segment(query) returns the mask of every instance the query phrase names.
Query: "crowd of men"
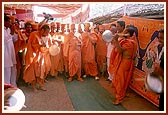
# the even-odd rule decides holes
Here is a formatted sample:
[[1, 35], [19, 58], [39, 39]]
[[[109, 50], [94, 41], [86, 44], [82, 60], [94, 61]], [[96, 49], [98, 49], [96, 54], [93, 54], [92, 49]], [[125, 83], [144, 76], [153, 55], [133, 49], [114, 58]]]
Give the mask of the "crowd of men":
[[[121, 103], [126, 94], [127, 89], [131, 78], [134, 64], [134, 60], [137, 49], [137, 44], [135, 38], [135, 34], [134, 29], [130, 27], [126, 27], [124, 21], [120, 20], [115, 23], [111, 24], [109, 30], [114, 34], [112, 41], [108, 43], [103, 40], [102, 35], [105, 30], [105, 26], [101, 24], [92, 24], [88, 22], [77, 24], [65, 24], [57, 22], [48, 22], [49, 17], [45, 17], [44, 21], [37, 23], [30, 21], [25, 22], [25, 28], [19, 28], [19, 21], [15, 17], [11, 16], [4, 15], [4, 83], [13, 85], [17, 87], [17, 81], [21, 74], [20, 70], [24, 68], [23, 76], [23, 80], [27, 83], [31, 84], [33, 88], [34, 92], [37, 92], [37, 83], [42, 91], [46, 91], [47, 90], [44, 85], [44, 82], [47, 82], [47, 76], [58, 77], [58, 75], [64, 75], [68, 76], [67, 80], [71, 82], [76, 78], [79, 82], [83, 82], [85, 77], [92, 77], [96, 80], [99, 80], [99, 78], [107, 73], [107, 80], [111, 82], [113, 87], [115, 91], [116, 99], [113, 104], [117, 105]], [[49, 48], [54, 45], [60, 49], [57, 55], [50, 55]], [[130, 34], [127, 36], [120, 36], [119, 33]]]

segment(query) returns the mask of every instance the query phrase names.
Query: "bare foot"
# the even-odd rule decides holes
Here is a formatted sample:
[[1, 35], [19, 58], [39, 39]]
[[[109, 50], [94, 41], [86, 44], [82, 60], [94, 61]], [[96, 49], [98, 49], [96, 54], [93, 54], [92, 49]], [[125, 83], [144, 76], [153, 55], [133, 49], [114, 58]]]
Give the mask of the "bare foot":
[[77, 78], [78, 81], [82, 82], [85, 81], [81, 78]]
[[126, 97], [129, 97], [130, 95], [130, 93], [126, 93]]
[[44, 82], [48, 83], [49, 81], [45, 79]]
[[34, 93], [37, 93], [38, 90], [35, 88], [33, 88]]
[[56, 80], [58, 76], [54, 76], [54, 77]]
[[46, 87], [45, 89], [44, 86], [43, 86], [39, 88], [42, 89], [40, 90], [47, 91]]
[[121, 100], [116, 99], [116, 100], [112, 102], [114, 105], [117, 105], [121, 103], [123, 101]]
[[68, 80], [68, 82], [71, 82], [73, 79], [70, 77]]

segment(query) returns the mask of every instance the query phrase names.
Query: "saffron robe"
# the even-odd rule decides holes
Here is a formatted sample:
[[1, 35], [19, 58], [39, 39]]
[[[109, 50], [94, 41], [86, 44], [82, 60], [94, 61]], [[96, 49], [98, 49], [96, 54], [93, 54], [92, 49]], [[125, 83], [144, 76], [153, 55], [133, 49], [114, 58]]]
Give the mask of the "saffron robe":
[[102, 34], [99, 33], [98, 35], [98, 39], [96, 43], [96, 51], [95, 49], [96, 53], [96, 60], [98, 68], [99, 73], [100, 72], [104, 72], [105, 70], [104, 71], [105, 67], [104, 66], [106, 63], [107, 47], [107, 46], [105, 42], [104, 42], [102, 38]]
[[116, 47], [114, 47], [114, 49], [111, 54], [110, 61], [109, 70], [110, 74], [114, 76], [112, 82], [113, 85], [115, 90], [116, 95], [116, 99], [121, 100], [125, 97], [127, 88], [128, 88], [131, 78], [134, 65], [134, 57], [137, 50], [137, 44], [134, 40], [128, 39], [121, 39], [119, 42], [120, 46], [126, 50], [129, 54], [132, 57], [130, 58], [123, 58], [123, 53], [120, 53], [118, 52]]
[[68, 49], [69, 47], [68, 51], [69, 50], [68, 54], [69, 60], [69, 73], [70, 77], [74, 76], [76, 73], [78, 77], [81, 77], [81, 42], [80, 38], [76, 37], [72, 32], [70, 33], [69, 34], [68, 39], [68, 43], [67, 45], [69, 46]]
[[26, 81], [25, 82], [33, 83], [31, 82], [38, 80], [36, 79], [37, 77], [39, 78], [44, 80], [42, 81], [43, 83], [46, 76], [49, 72], [51, 67], [50, 55], [48, 49], [51, 44], [50, 40], [48, 38], [46, 45], [47, 43], [46, 47], [44, 47], [42, 48], [40, 43], [41, 39], [39, 35], [38, 31], [35, 31], [31, 33], [29, 39], [27, 46], [27, 50], [25, 59], [26, 67], [24, 73], [24, 77], [22, 78]]
[[98, 72], [97, 68], [97, 64], [95, 60], [95, 46], [94, 46], [98, 38], [97, 34], [93, 32], [91, 33], [87, 32], [83, 32], [82, 35], [82, 45], [81, 49], [82, 55], [82, 64], [84, 71], [86, 75], [97, 76]]

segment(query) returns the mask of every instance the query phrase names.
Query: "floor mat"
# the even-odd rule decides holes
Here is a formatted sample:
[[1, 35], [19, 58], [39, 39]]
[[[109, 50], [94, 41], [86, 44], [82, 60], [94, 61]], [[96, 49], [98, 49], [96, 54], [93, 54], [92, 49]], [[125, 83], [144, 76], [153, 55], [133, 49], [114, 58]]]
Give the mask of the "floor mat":
[[112, 104], [112, 102], [114, 99], [111, 94], [106, 91], [93, 77], [88, 77], [84, 79], [84, 82], [80, 82], [75, 79], [71, 82], [68, 82], [66, 78], [67, 77], [63, 77], [69, 95], [73, 105], [75, 109], [75, 111], [125, 111], [126, 109], [121, 105], [117, 105], [117, 106]]
[[22, 111], [46, 111], [51, 111], [55, 112], [60, 111], [74, 111], [74, 109], [71, 100], [68, 95], [65, 84], [64, 83], [64, 79], [63, 81], [62, 77], [58, 77], [55, 79], [54, 77], [50, 77], [46, 80], [48, 80], [48, 83], [44, 83], [44, 85], [47, 90], [47, 91], [38, 90], [38, 92], [36, 93], [33, 92], [33, 88], [31, 86], [27, 85], [19, 84], [19, 88], [24, 92], [26, 99], [25, 103], [26, 107], [27, 108], [22, 108], [21, 112]]

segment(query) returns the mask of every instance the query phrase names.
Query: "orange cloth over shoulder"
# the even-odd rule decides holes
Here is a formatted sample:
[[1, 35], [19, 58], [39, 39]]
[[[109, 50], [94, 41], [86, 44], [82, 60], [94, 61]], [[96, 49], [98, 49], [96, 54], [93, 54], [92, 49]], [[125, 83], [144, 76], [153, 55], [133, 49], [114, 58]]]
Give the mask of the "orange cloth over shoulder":
[[84, 70], [86, 75], [97, 76], [98, 72], [97, 68], [97, 64], [95, 60], [95, 50], [94, 45], [96, 42], [98, 38], [97, 34], [93, 32], [94, 33], [87, 32], [83, 32], [82, 35], [82, 49], [81, 47], [82, 55], [82, 62]]
[[70, 76], [74, 76], [76, 74], [79, 76], [77, 77], [81, 77], [81, 41], [75, 36], [71, 34], [72, 35], [68, 37], [71, 37], [67, 39], [70, 39], [68, 40], [69, 50], [68, 56], [69, 58], [69, 74]]
[[[99, 31], [98, 35], [98, 39], [96, 43], [96, 51], [95, 49], [96, 53], [96, 59], [98, 66], [98, 70], [101, 71], [103, 70], [103, 63], [106, 63], [107, 47], [106, 42], [104, 42], [102, 38], [102, 35]], [[99, 25], [99, 30], [102, 30], [100, 29], [104, 30], [104, 26], [103, 25]]]
[[24, 82], [28, 82], [30, 83], [35, 80], [36, 80], [35, 73], [35, 63], [37, 62], [40, 48], [40, 45], [38, 39], [39, 39], [38, 32], [39, 31], [35, 31], [36, 32], [32, 32], [30, 35], [27, 47], [27, 52], [25, 58], [26, 66], [23, 79], [26, 81]]
[[110, 59], [110, 63], [109, 70], [110, 74], [114, 75], [114, 77], [112, 81], [114, 87], [116, 92], [116, 97], [118, 100], [122, 100], [125, 97], [126, 91], [130, 82], [131, 76], [132, 76], [132, 72], [134, 64], [134, 60], [133, 59], [135, 55], [135, 53], [137, 49], [137, 44], [134, 40], [128, 39], [121, 39], [119, 42], [121, 46], [122, 47], [126, 50], [131, 57], [131, 59], [123, 58], [122, 57], [122, 53], [117, 52], [116, 47], [113, 47], [116, 49], [112, 50], [112, 51]]

